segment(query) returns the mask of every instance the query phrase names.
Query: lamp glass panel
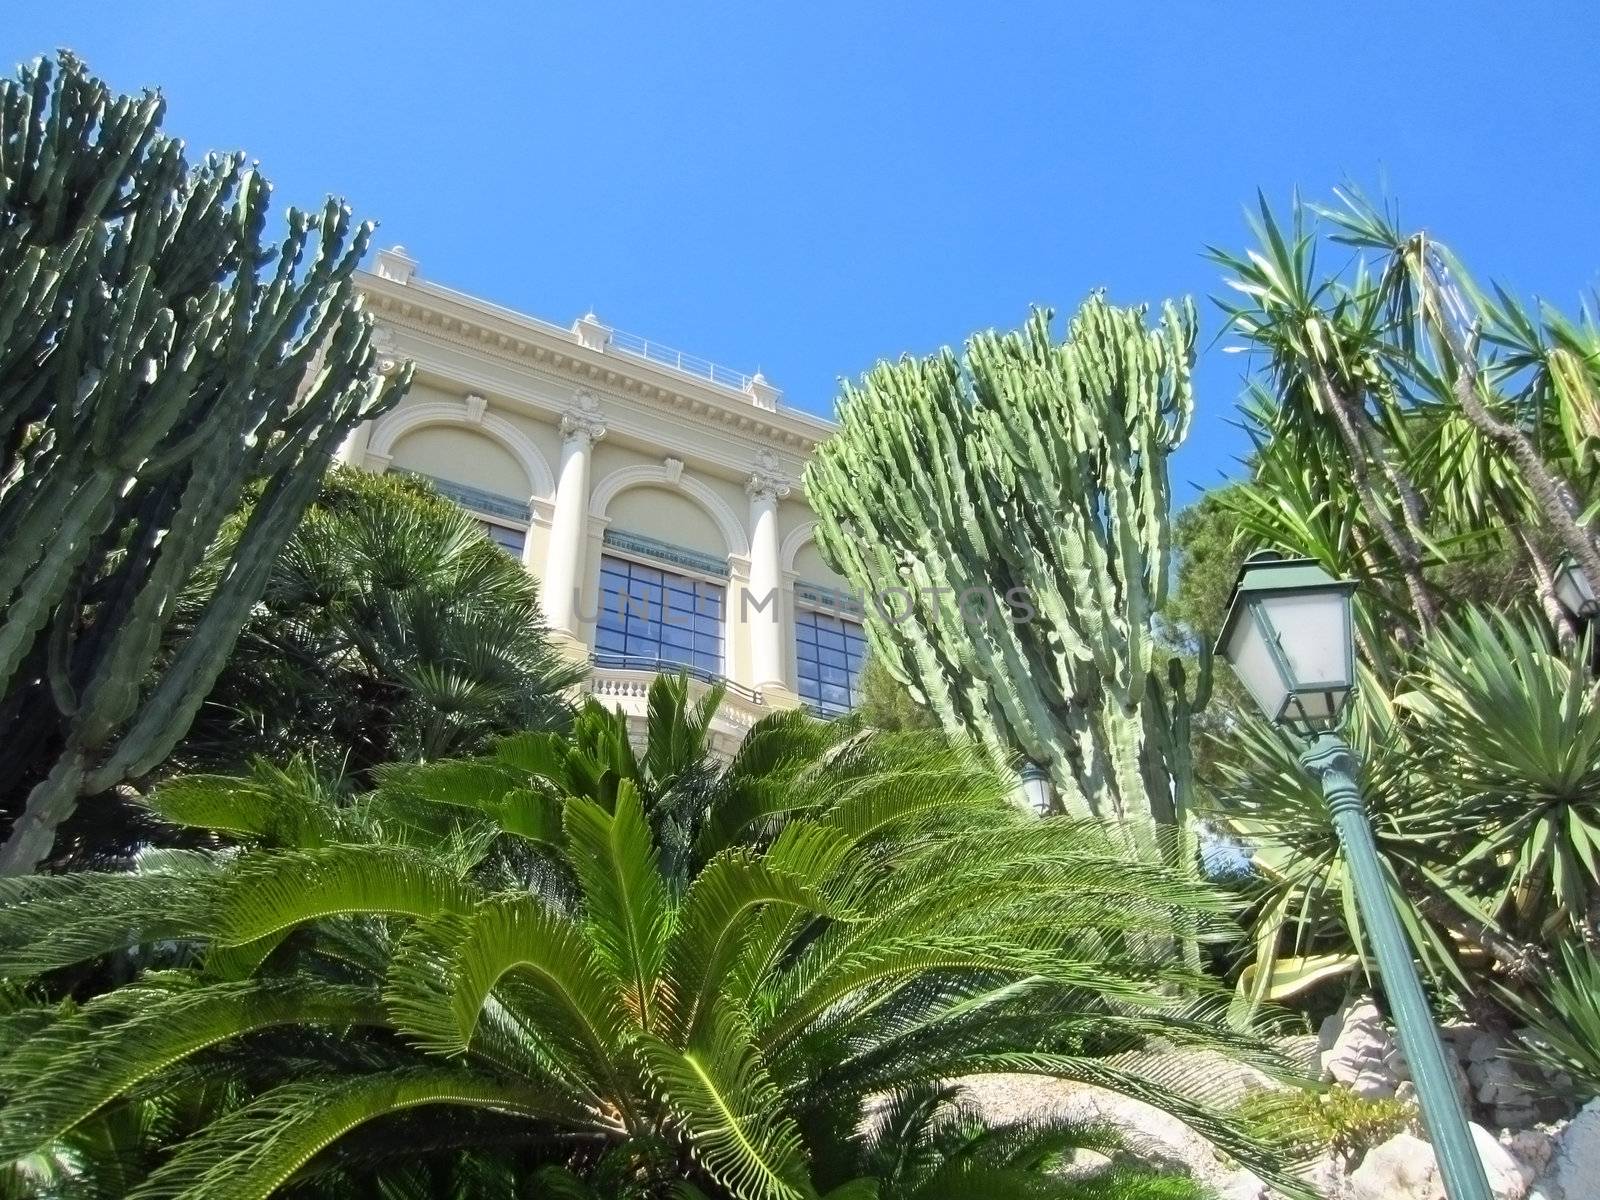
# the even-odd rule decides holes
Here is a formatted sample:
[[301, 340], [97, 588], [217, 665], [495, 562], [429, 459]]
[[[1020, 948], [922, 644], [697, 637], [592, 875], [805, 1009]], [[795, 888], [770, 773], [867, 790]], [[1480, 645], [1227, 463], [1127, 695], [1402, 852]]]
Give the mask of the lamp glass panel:
[[1269, 624], [1278, 634], [1279, 645], [1290, 666], [1296, 690], [1310, 684], [1348, 685], [1350, 665], [1350, 632], [1347, 625], [1348, 600], [1342, 592], [1330, 590], [1325, 592], [1300, 592], [1264, 597], [1261, 601]]
[[1241, 680], [1269, 719], [1277, 719], [1289, 691], [1258, 624], [1249, 611], [1244, 611], [1237, 619], [1227, 647], [1226, 657]]
[[1336, 717], [1349, 693], [1345, 687], [1331, 690], [1311, 690], [1297, 693], [1290, 705], [1286, 716], [1290, 721], [1299, 720], [1325, 721]]
[[1586, 573], [1578, 566], [1568, 561], [1556, 574], [1555, 583], [1556, 598], [1571, 613], [1587, 616], [1595, 601], [1595, 594]]
[[1052, 786], [1048, 775], [1042, 770], [1037, 768], [1029, 769], [1025, 768], [1021, 775], [1023, 792], [1029, 806], [1037, 813], [1044, 815], [1050, 811]]

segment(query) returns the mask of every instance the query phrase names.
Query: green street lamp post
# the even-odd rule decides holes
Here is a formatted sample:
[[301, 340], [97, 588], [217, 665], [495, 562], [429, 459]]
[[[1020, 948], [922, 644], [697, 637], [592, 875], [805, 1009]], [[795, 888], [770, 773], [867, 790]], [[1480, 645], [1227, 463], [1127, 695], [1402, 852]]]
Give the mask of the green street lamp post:
[[1240, 573], [1217, 647], [1269, 718], [1307, 741], [1300, 761], [1321, 784], [1333, 824], [1345, 854], [1361, 916], [1417, 1092], [1418, 1099], [1449, 1200], [1491, 1200], [1491, 1191], [1415, 963], [1380, 861], [1360, 789], [1356, 755], [1335, 730], [1355, 680], [1351, 599], [1355, 583], [1334, 579], [1311, 559], [1284, 559], [1269, 552], [1250, 556]]

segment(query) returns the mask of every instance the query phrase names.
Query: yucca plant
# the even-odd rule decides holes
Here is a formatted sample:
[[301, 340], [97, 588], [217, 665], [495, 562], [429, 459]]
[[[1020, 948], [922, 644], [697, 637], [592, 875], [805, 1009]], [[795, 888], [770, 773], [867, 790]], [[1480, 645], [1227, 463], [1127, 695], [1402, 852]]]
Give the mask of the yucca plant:
[[1570, 945], [1563, 945], [1560, 958], [1532, 996], [1506, 994], [1515, 1011], [1525, 1018], [1529, 1025], [1520, 1032], [1525, 1058], [1552, 1073], [1566, 1073], [1574, 1082], [1574, 1097], [1581, 1102], [1600, 1095], [1600, 960], [1590, 948]]
[[[177, 1121], [162, 1161], [128, 1195], [136, 1198], [458, 1193], [511, 1197], [533, 1169], [560, 1168], [618, 1195], [784, 1200], [820, 1196], [967, 1196], [971, 1189], [879, 1173], [859, 1136], [879, 1100], [995, 1069], [1086, 1081], [1161, 1106], [1292, 1194], [1305, 1194], [1276, 1145], [1208, 1102], [1213, 1077], [1160, 1051], [1203, 1046], [1279, 1071], [1257, 1034], [1227, 1027], [1211, 989], [1175, 957], [1173, 923], [1221, 936], [1226, 901], [1172, 871], [1130, 858], [1106, 829], [1057, 817], [1041, 821], [1011, 806], [1007, 782], [969, 752], [779, 714], [757, 725], [725, 769], [711, 765], [700, 729], [711, 714], [680, 679], [655, 685], [644, 751], [632, 748], [623, 716], [590, 705], [569, 737], [535, 733], [503, 739], [490, 757], [388, 768], [375, 791], [344, 805], [283, 773], [250, 781], [213, 777], [174, 782], [151, 801], [170, 822], [227, 829], [227, 849], [150, 854], [137, 871], [7, 881], [0, 892], [0, 975], [51, 982], [76, 963], [131, 954], [141, 969], [132, 982], [68, 1011], [24, 1009], [0, 1075], [0, 1161], [48, 1152], [94, 1117], [207, 1080], [218, 1101], [202, 1118]], [[1034, 1180], [993, 1196], [1045, 1194], [1033, 1160], [992, 1159], [974, 1149], [966, 1157]]]
[[[1244, 417], [1254, 439], [1255, 486], [1236, 493], [1237, 512], [1254, 539], [1318, 559], [1329, 570], [1361, 580], [1367, 619], [1363, 650], [1374, 669], [1386, 670], [1391, 643], [1415, 643], [1460, 604], [1462, 573], [1486, 563], [1517, 582], [1522, 603], [1536, 602], [1558, 637], [1571, 638], [1578, 632], [1552, 593], [1552, 568], [1563, 552], [1600, 576], [1600, 540], [1593, 509], [1600, 438], [1600, 334], [1588, 313], [1575, 321], [1548, 307], [1531, 312], [1504, 288], [1480, 289], [1449, 250], [1427, 232], [1403, 229], [1397, 215], [1353, 192], [1339, 192], [1334, 208], [1293, 201], [1287, 220], [1277, 218], [1263, 197], [1251, 224], [1258, 245], [1243, 253], [1211, 250], [1240, 299], [1220, 302], [1234, 331], [1264, 356], [1261, 378], [1253, 382]], [[1326, 265], [1329, 242], [1338, 256], [1332, 271]]]
[[[1364, 781], [1379, 843], [1419, 956], [1441, 982], [1463, 995], [1493, 998], [1488, 975], [1519, 988], [1534, 981], [1548, 960], [1544, 946], [1594, 936], [1600, 885], [1600, 701], [1588, 672], [1586, 646], [1561, 647], [1543, 621], [1471, 610], [1448, 620], [1416, 650], [1413, 668], [1391, 688], [1367, 670], [1350, 715], [1349, 736], [1365, 759]], [[1244, 989], [1260, 999], [1280, 1000], [1354, 967], [1360, 955], [1359, 928], [1346, 882], [1342, 853], [1330, 830], [1319, 791], [1297, 763], [1297, 745], [1259, 721], [1247, 721], [1229, 734], [1247, 753], [1231, 763], [1217, 814], [1253, 846], [1262, 884], [1255, 914], [1256, 958]]]

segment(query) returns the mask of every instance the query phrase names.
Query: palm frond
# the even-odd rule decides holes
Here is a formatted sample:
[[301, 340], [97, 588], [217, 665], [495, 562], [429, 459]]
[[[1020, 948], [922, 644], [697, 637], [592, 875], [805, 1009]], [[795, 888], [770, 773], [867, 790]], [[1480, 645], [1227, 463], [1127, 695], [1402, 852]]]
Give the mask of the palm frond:
[[[276, 1025], [343, 1026], [381, 1023], [383, 1017], [376, 994], [364, 989], [296, 979], [219, 984], [198, 987], [180, 986], [170, 977], [126, 988], [35, 1034], [21, 1051], [0, 1065], [0, 1095], [11, 1097], [0, 1113], [0, 1161], [37, 1152], [136, 1084], [213, 1045]], [[106, 1021], [107, 1009], [121, 1020]]]
[[470, 1071], [438, 1068], [296, 1082], [279, 1087], [212, 1123], [201, 1134], [187, 1140], [128, 1197], [137, 1200], [263, 1200], [286, 1182], [318, 1152], [366, 1122], [422, 1105], [460, 1105], [512, 1112], [542, 1119], [561, 1119], [570, 1115], [566, 1106], [551, 1103], [536, 1089]]
[[599, 955], [622, 989], [624, 1002], [644, 1030], [651, 1030], [657, 1021], [657, 985], [665, 957], [673, 912], [659, 869], [659, 856], [633, 781], [620, 782], [612, 812], [593, 801], [571, 797], [565, 807], [566, 856], [583, 888], [588, 929]]
[[803, 1200], [813, 1194], [799, 1132], [777, 1103], [778, 1097], [757, 1052], [734, 1022], [723, 1021], [702, 1041], [682, 1051], [651, 1037], [641, 1039], [640, 1050], [651, 1076], [686, 1133], [692, 1151], [710, 1175], [741, 1200]]

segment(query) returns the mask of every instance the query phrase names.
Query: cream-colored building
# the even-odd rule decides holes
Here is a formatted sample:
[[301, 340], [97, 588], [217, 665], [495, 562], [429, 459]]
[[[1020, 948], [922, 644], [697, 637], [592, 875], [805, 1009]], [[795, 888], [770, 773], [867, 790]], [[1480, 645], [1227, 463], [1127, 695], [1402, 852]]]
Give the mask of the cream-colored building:
[[381, 253], [359, 284], [378, 323], [381, 353], [416, 363], [411, 393], [393, 411], [355, 431], [340, 453], [342, 460], [374, 471], [401, 470], [425, 476], [478, 516], [493, 537], [537, 576], [552, 638], [592, 665], [587, 686], [594, 695], [637, 716], [656, 671], [687, 669], [702, 688], [714, 678], [729, 683], [716, 734], [725, 749], [765, 712], [805, 703], [826, 714], [846, 711], [855, 701], [864, 644], [844, 582], [826, 567], [811, 539], [815, 523], [798, 482], [806, 458], [833, 427], [823, 419], [785, 407], [773, 385], [611, 330], [590, 314], [563, 328], [420, 279], [415, 262], [398, 247]]

